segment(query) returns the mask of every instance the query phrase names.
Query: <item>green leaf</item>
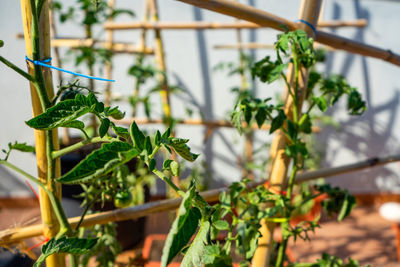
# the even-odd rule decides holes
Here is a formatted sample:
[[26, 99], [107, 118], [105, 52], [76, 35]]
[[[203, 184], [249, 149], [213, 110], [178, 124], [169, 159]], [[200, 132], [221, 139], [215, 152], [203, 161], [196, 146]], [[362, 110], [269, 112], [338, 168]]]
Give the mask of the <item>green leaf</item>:
[[58, 239], [53, 238], [42, 246], [42, 253], [38, 259], [33, 266], [38, 267], [42, 265], [47, 257], [53, 254], [58, 253], [66, 253], [76, 255], [81, 255], [89, 253], [92, 248], [97, 244], [98, 239], [72, 238], [66, 237], [64, 236]]
[[61, 177], [57, 179], [59, 183], [70, 184], [74, 184], [81, 183], [97, 178], [101, 177], [115, 169], [117, 167], [129, 161], [135, 157], [139, 155], [139, 152], [128, 143], [118, 142], [113, 142], [111, 143], [103, 144], [101, 148], [94, 151], [90, 154], [70, 171]]
[[156, 165], [156, 163], [155, 159], [151, 159], [149, 163], [149, 170], [151, 173], [154, 169]]
[[170, 128], [166, 128], [168, 129], [162, 134], [161, 138], [164, 139], [168, 139], [166, 138], [170, 137], [171, 132]]
[[111, 117], [116, 120], [120, 120], [124, 118], [125, 114], [125, 113], [119, 110], [117, 105], [117, 107], [112, 108], [108, 107], [104, 110], [106, 115]]
[[287, 120], [287, 128], [288, 128], [287, 130], [290, 137], [294, 140], [296, 140], [297, 136], [296, 124], [292, 121], [291, 120]]
[[94, 94], [91, 94], [87, 97], [78, 94], [75, 98], [76, 99], [66, 100], [58, 103], [54, 106], [50, 108], [45, 112], [37, 116], [26, 122], [27, 125], [33, 128], [43, 130], [48, 130], [63, 126], [64, 125], [76, 120], [76, 119], [85, 114], [93, 111], [95, 107], [94, 105], [90, 105], [91, 101], [88, 98]]
[[302, 132], [309, 134], [312, 132], [312, 124], [311, 119], [309, 115], [310, 114], [304, 114], [300, 121], [299, 122], [299, 130]]
[[155, 145], [158, 146], [161, 144], [161, 133], [157, 130], [155, 137]]
[[83, 130], [85, 128], [85, 124], [81, 121], [77, 120], [73, 120], [75, 121], [71, 121], [66, 123], [62, 125], [62, 127], [71, 128], [75, 128], [81, 130]]
[[313, 99], [317, 105], [320, 110], [320, 111], [325, 112], [326, 112], [327, 108], [328, 107], [327, 102], [324, 96], [319, 96], [321, 97], [313, 97]]
[[134, 144], [137, 149], [141, 151], [144, 149], [145, 137], [145, 136], [142, 131], [141, 132], [137, 125], [135, 121], [131, 124], [130, 131], [131, 138], [134, 142]]
[[99, 133], [100, 137], [104, 137], [107, 133], [110, 126], [110, 122], [111, 123], [109, 119], [107, 118], [101, 120], [101, 124], [99, 128]]
[[149, 155], [151, 154], [153, 150], [150, 138], [151, 137], [147, 136], [145, 138], [144, 145], [144, 149], [147, 153]]
[[179, 163], [175, 161], [172, 161], [170, 164], [170, 166], [171, 172], [173, 176], [179, 176]]
[[219, 220], [215, 222], [214, 221], [212, 225], [217, 229], [220, 230], [227, 230], [229, 229], [229, 225], [227, 221], [221, 220]]
[[169, 169], [171, 164], [173, 161], [174, 160], [166, 159], [163, 163], [163, 169]]
[[267, 112], [266, 111], [264, 108], [259, 108], [255, 116], [256, 121], [259, 128], [261, 128], [263, 124], [266, 119]]
[[122, 127], [114, 126], [113, 124], [112, 128], [115, 134], [125, 139], [128, 139], [130, 136], [128, 129]]
[[29, 153], [35, 152], [35, 148], [34, 146], [30, 146], [25, 143], [20, 143], [16, 142], [13, 144], [9, 143], [8, 145], [10, 150], [12, 149], [17, 150], [23, 152], [31, 152]]
[[241, 111], [233, 111], [231, 114], [231, 121], [233, 126], [236, 127], [240, 135], [243, 133], [242, 123], [241, 118], [242, 114]]
[[189, 152], [191, 151], [190, 147], [185, 144], [189, 141], [188, 139], [172, 138], [170, 141], [170, 142], [169, 146], [173, 148], [177, 154], [178, 154], [183, 158], [191, 162], [192, 162], [197, 159], [197, 157], [200, 155]]
[[271, 123], [270, 134], [277, 130], [278, 129], [282, 126], [286, 118], [286, 115], [285, 115], [283, 110], [281, 109], [278, 110], [278, 115], [274, 118], [273, 119]]
[[206, 247], [210, 242], [210, 235], [211, 225], [209, 221], [203, 220], [201, 224], [200, 228], [194, 240], [187, 250], [185, 255], [181, 263], [180, 267], [203, 267], [203, 257], [206, 252]]
[[186, 193], [181, 203], [178, 211], [178, 215], [173, 224], [167, 238], [164, 246], [163, 253], [161, 261], [161, 266], [164, 267], [168, 265], [172, 260], [188, 243], [198, 227], [199, 221], [201, 217], [200, 211], [196, 208], [192, 208], [192, 201], [196, 193], [195, 191], [195, 187], [191, 187]]
[[350, 214], [354, 207], [357, 205], [355, 197], [350, 194], [348, 193], [350, 192], [346, 192], [343, 202], [342, 206], [338, 215], [337, 219], [339, 222], [341, 221]]

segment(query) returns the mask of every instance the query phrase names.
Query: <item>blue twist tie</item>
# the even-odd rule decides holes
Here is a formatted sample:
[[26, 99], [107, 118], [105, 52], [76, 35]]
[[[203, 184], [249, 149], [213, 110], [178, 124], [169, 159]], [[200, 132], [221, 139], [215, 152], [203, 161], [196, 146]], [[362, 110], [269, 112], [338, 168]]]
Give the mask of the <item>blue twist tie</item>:
[[50, 58], [43, 60], [33, 60], [25, 56], [25, 59], [35, 65], [39, 65], [45, 67], [50, 68], [63, 72], [68, 73], [73, 75], [82, 77], [90, 79], [103, 81], [110, 82], [115, 82], [115, 80], [105, 79], [106, 78], [95, 77], [78, 73], [67, 70], [50, 65], [46, 64], [51, 62], [52, 58]]
[[312, 29], [315, 34], [317, 30], [316, 29], [314, 25], [307, 21], [302, 19], [299, 19], [294, 22], [300, 22], [307, 25], [308, 26]]

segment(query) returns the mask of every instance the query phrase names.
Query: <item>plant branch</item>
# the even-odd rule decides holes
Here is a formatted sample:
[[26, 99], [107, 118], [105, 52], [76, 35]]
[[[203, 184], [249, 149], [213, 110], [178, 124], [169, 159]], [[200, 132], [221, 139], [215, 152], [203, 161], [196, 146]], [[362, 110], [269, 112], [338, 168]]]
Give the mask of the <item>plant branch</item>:
[[55, 159], [60, 157], [66, 154], [70, 153], [79, 149], [85, 146], [90, 144], [108, 142], [119, 141], [119, 139], [105, 136], [106, 137], [100, 138], [102, 137], [95, 137], [87, 139], [67, 147], [59, 150], [53, 151], [51, 154], [52, 159]]
[[5, 57], [0, 56], [0, 61], [6, 65], [8, 67], [12, 69], [26, 79], [31, 82], [35, 84], [36, 82], [36, 81], [33, 76], [32, 76], [28, 73], [23, 70], [11, 62], [4, 58]]

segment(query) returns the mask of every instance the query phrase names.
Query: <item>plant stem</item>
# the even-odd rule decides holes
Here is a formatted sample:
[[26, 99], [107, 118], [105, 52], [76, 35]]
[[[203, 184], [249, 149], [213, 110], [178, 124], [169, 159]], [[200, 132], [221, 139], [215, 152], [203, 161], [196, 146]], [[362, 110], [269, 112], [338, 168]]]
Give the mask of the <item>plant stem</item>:
[[69, 226], [68, 221], [63, 211], [61, 204], [59, 200], [54, 194], [54, 193], [47, 188], [47, 186], [38, 179], [23, 170], [16, 166], [4, 160], [0, 160], [0, 164], [4, 165], [22, 175], [31, 181], [39, 186], [45, 191], [49, 198], [53, 208], [61, 226], [61, 228], [60, 232], [64, 231], [64, 234], [66, 230], [67, 231]]
[[77, 150], [87, 145], [97, 143], [105, 142], [109, 142], [120, 141], [116, 138], [113, 138], [105, 136], [106, 137], [100, 138], [102, 137], [95, 137], [87, 139], [72, 145], [59, 150], [52, 151], [51, 155], [52, 159], [55, 159], [72, 152]]
[[156, 175], [165, 182], [173, 189], [182, 197], [184, 197], [185, 193], [184, 191], [183, 191], [175, 185], [169, 177], [165, 176], [163, 172], [158, 170], [159, 169], [154, 169], [153, 172]]
[[8, 67], [12, 69], [19, 74], [29, 81], [35, 84], [36, 82], [34, 78], [28, 73], [24, 71], [17, 66], [15, 65], [11, 62], [4, 58], [5, 57], [0, 56], [0, 61], [6, 65]]

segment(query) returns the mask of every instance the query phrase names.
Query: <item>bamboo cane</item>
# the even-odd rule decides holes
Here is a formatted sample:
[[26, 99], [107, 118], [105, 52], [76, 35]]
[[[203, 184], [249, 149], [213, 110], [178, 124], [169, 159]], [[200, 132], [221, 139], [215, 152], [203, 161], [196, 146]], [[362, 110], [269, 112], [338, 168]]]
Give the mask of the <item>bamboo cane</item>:
[[[146, 46], [146, 36], [147, 30], [142, 28], [141, 32], [140, 41], [139, 45], [140, 49], [144, 50]], [[144, 15], [142, 20], [143, 22], [147, 22], [149, 18], [149, 7], [149, 2], [146, 0], [144, 4]], [[133, 96], [137, 99], [139, 96], [140, 91], [139, 93], [141, 83], [140, 79], [136, 79], [136, 81], [133, 92]], [[140, 65], [143, 63], [144, 59], [144, 54], [141, 54], [137, 56], [136, 60], [136, 64]], [[132, 108], [132, 116], [135, 117], [136, 115], [137, 106], [136, 102], [133, 103], [135, 103]]]
[[[250, 132], [245, 134], [245, 144], [244, 151], [245, 149], [244, 156], [245, 158], [243, 164], [242, 162], [243, 168], [242, 166], [243, 170], [243, 177], [247, 177], [251, 179], [255, 179], [253, 173], [245, 168], [245, 164], [253, 161], [253, 134], [254, 133]], [[243, 91], [248, 89], [248, 83], [244, 71], [246, 67], [246, 63], [244, 57], [244, 52], [242, 48], [239, 48], [239, 62], [241, 71], [240, 72], [241, 83], [240, 90]], [[238, 46], [241, 46], [243, 42], [241, 34], [242, 34], [242, 30], [238, 27], [236, 30], [236, 39]], [[236, 19], [235, 21], [236, 23], [240, 23], [240, 19]], [[238, 0], [234, 1], [238, 2]]]
[[[105, 48], [112, 51], [114, 38], [113, 31], [111, 30], [106, 29], [106, 39]], [[110, 106], [111, 104], [111, 92], [112, 88], [111, 87], [111, 83], [106, 83], [105, 88], [105, 97], [104, 101], [106, 106]], [[112, 80], [112, 58], [109, 58], [109, 61], [106, 61], [105, 65], [106, 79]], [[111, 12], [114, 10], [115, 1], [113, 0], [108, 0], [107, 4]], [[109, 22], [113, 22], [112, 15], [108, 20]]]
[[[253, 29], [264, 28], [268, 26], [265, 26], [250, 22], [243, 22], [239, 21], [233, 22], [194, 22], [196, 21], [169, 22], [164, 21], [162, 22], [108, 22], [103, 25], [106, 30], [124, 30], [141, 29], [174, 30], [215, 30], [238, 29]], [[364, 18], [359, 20], [351, 21], [323, 21], [319, 22], [318, 27], [364, 27], [367, 25], [367, 21]]]
[[[168, 124], [172, 116], [171, 106], [170, 99], [170, 92], [168, 84], [167, 73], [165, 58], [164, 47], [161, 35], [161, 31], [158, 29], [154, 29], [155, 35], [155, 46], [154, 51], [156, 58], [158, 69], [164, 73], [157, 75], [160, 82], [161, 88], [160, 93], [161, 99], [163, 116]], [[149, 9], [151, 17], [151, 21], [157, 23], [159, 20], [159, 15], [158, 8], [156, 0], [148, 0]], [[179, 186], [179, 177], [173, 176], [172, 180], [175, 185]], [[174, 151], [171, 156], [172, 160], [176, 160], [176, 155]], [[172, 132], [172, 137], [174, 134]], [[174, 192], [171, 193], [175, 194]]]
[[[92, 226], [98, 224], [104, 224], [110, 222], [121, 221], [130, 219], [134, 219], [147, 216], [154, 213], [173, 210], [179, 206], [181, 199], [174, 199], [156, 201], [137, 206], [94, 214], [86, 216], [81, 226]], [[331, 168], [322, 169], [315, 171], [311, 171], [297, 174], [296, 183], [300, 183], [321, 178], [327, 178], [334, 177], [338, 175], [357, 171], [400, 161], [400, 154], [379, 158], [372, 158], [355, 163]], [[0, 231], [0, 247], [19, 242], [25, 239], [42, 235], [42, 224], [35, 225], [16, 228], [11, 228], [6, 230]], [[221, 192], [227, 190], [227, 188], [218, 188], [220, 189], [211, 190], [199, 193], [204, 197], [206, 201], [211, 202], [217, 201]], [[69, 218], [71, 226], [75, 227], [79, 221], [80, 217]], [[252, 188], [265, 183], [261, 182], [253, 183], [248, 187]]]
[[[50, 25], [51, 31], [50, 30], [51, 35], [51, 39], [53, 39], [57, 38], [57, 29], [54, 20], [54, 11], [50, 7], [49, 12]], [[60, 55], [59, 47], [55, 47], [51, 46], [53, 47], [55, 63], [59, 68], [62, 68], [61, 56]], [[62, 137], [61, 139], [63, 144], [65, 144], [65, 145], [70, 143], [70, 139], [69, 130], [66, 126], [62, 131], [63, 132]], [[60, 83], [61, 83], [63, 79], [63, 75], [61, 71], [57, 72], [57, 76]], [[51, 5], [51, 0], [49, 2]]]
[[[35, 140], [35, 146], [39, 180], [46, 184], [49, 190], [52, 190], [61, 199], [61, 186], [53, 186], [53, 182], [48, 177], [48, 166], [46, 148], [46, 136], [44, 131], [34, 130]], [[47, 238], [52, 238], [57, 234], [59, 225], [46, 192], [39, 187], [40, 207], [42, 219], [42, 224], [39, 231], [44, 234]], [[50, 45], [50, 38], [49, 11], [48, 1], [44, 1], [39, 21], [39, 36], [40, 42], [39, 46], [40, 50], [39, 53], [42, 58], [50, 58], [51, 54]], [[33, 53], [32, 16], [31, 1], [27, 0], [21, 0], [22, 19], [24, 31], [26, 51], [27, 56], [33, 59]], [[30, 84], [33, 116], [37, 116], [43, 112], [39, 97], [32, 83]], [[60, 267], [65, 266], [65, 260], [63, 256], [59, 254], [54, 254], [46, 259], [46, 265], [49, 267]], [[44, 80], [47, 93], [50, 98], [54, 96], [51, 72], [48, 68], [44, 68], [43, 71]], [[52, 134], [54, 147], [58, 150], [58, 133], [54, 129]], [[34, 73], [34, 67], [32, 63], [27, 63], [28, 71], [32, 76]], [[60, 176], [60, 163], [57, 159], [56, 166], [56, 176]]]
[[[216, 49], [253, 49], [251, 50], [258, 49], [266, 49], [270, 50], [271, 49], [275, 49], [275, 45], [273, 44], [267, 44], [257, 43], [251, 42], [253, 43], [243, 43], [239, 45], [237, 44], [226, 44], [214, 45], [213, 48]], [[326, 45], [320, 45], [316, 44], [314, 47], [317, 49], [324, 49], [328, 51], [336, 51], [338, 50], [334, 48]]]
[[[285, 153], [285, 148], [288, 140], [282, 131], [277, 131], [271, 145], [271, 160], [272, 158], [271, 172], [269, 177], [269, 181], [277, 190], [282, 191], [286, 186], [287, 174], [291, 159]], [[261, 236], [258, 243], [259, 244], [252, 261], [253, 266], [269, 266], [271, 251], [272, 253], [273, 237], [273, 232], [275, 227], [275, 223], [263, 221], [260, 228]], [[295, 103], [293, 99], [288, 92], [290, 89], [286, 87], [286, 94], [285, 113], [289, 118], [293, 119], [293, 105], [298, 105], [297, 110], [301, 114], [302, 105], [305, 97], [308, 75], [308, 70], [302, 68], [300, 72], [299, 87], [297, 94], [298, 96], [298, 103]], [[322, 0], [302, 0], [299, 17], [304, 20], [316, 25], [320, 11]], [[295, 79], [294, 78], [295, 73], [293, 64], [290, 64], [288, 71], [287, 80], [291, 87], [294, 88]], [[314, 35], [311, 28], [306, 25], [302, 25], [302, 29], [310, 36]]]
[[[251, 6], [227, 0], [176, 0], [178, 1], [187, 3], [199, 7], [244, 20], [281, 31], [287, 30], [294, 30], [303, 27], [303, 25], [280, 17], [262, 10], [255, 8]], [[380, 59], [391, 63], [400, 66], [400, 55], [396, 54], [389, 50], [385, 50], [381, 48], [359, 42], [332, 34], [320, 31], [316, 31], [316, 41], [329, 46], [356, 54]]]
[[[210, 120], [206, 121], [199, 119], [185, 119], [183, 120], [177, 120], [173, 121], [177, 124], [186, 125], [194, 125], [205, 126], [209, 128], [216, 128], [220, 127], [231, 128], [236, 128], [230, 121], [220, 120]], [[150, 120], [145, 118], [131, 118], [129, 119], [115, 120], [115, 122], [124, 125], [130, 125], [134, 120], [138, 124], [164, 124], [165, 122], [161, 119], [154, 119]], [[258, 124], [254, 123], [249, 127], [254, 130], [270, 130], [270, 125], [263, 125], [259, 129]], [[321, 128], [317, 126], [312, 126], [312, 132], [316, 133], [321, 132]], [[243, 122], [241, 127], [247, 127], [247, 123]]]

